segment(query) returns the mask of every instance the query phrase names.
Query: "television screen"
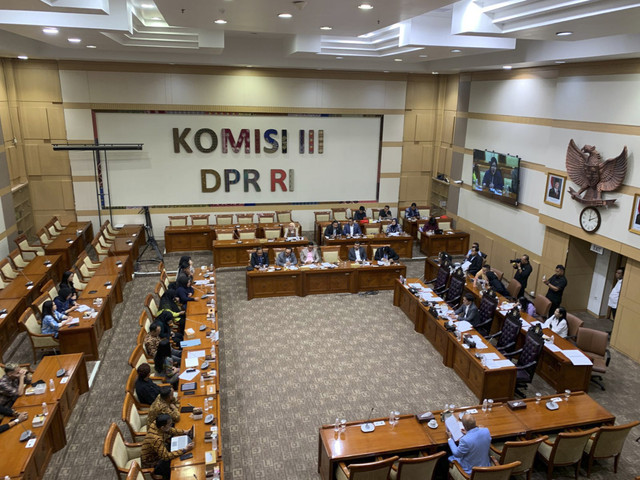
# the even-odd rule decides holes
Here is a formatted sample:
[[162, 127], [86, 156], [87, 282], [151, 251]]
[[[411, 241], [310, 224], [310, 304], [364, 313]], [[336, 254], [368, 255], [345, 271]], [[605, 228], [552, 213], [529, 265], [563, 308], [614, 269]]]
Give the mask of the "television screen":
[[518, 199], [520, 168], [520, 158], [516, 156], [483, 150], [474, 149], [473, 156], [472, 186], [473, 190], [485, 196], [514, 206], [518, 204]]

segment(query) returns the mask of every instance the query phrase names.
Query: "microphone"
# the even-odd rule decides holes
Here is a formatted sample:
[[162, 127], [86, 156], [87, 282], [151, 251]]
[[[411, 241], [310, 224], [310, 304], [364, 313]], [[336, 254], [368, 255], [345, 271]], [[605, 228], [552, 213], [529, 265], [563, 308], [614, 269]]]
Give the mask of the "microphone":
[[363, 433], [367, 433], [371, 432], [375, 430], [375, 426], [374, 425], [370, 420], [375, 407], [372, 407], [372, 408], [369, 414], [367, 421], [361, 425], [361, 430]]
[[32, 431], [31, 430], [27, 430], [22, 423], [24, 422], [19, 422], [19, 424], [24, 431], [23, 432], [20, 436], [19, 439], [20, 442], [24, 442], [28, 440], [34, 436]]
[[62, 377], [66, 374], [66, 370], [62, 367], [61, 363], [59, 360], [58, 355], [54, 350], [54, 355], [58, 364], [59, 368], [59, 369], [56, 373], [56, 377], [58, 378]]
[[24, 273], [22, 270], [17, 271], [27, 280], [27, 284], [26, 282], [25, 286], [32, 286], [34, 282], [29, 279]]

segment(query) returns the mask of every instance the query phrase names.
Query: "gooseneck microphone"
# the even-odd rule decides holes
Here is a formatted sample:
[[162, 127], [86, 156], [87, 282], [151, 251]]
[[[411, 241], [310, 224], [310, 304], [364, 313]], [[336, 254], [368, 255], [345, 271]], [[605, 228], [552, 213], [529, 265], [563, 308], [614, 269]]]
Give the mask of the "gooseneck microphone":
[[24, 431], [23, 432], [20, 436], [19, 439], [20, 442], [24, 442], [28, 440], [33, 437], [33, 433], [32, 431], [25, 428], [22, 424], [24, 422], [20, 422], [18, 423]]
[[361, 430], [363, 433], [367, 433], [371, 432], [375, 430], [375, 426], [374, 425], [370, 420], [375, 407], [372, 407], [372, 408], [369, 414], [367, 421], [361, 425]]
[[28, 282], [24, 285], [27, 286], [32, 286], [34, 282], [29, 279], [24, 273], [22, 270], [19, 270], [18, 273], [20, 273], [27, 281]]
[[54, 355], [56, 359], [59, 369], [56, 373], [56, 377], [61, 378], [59, 377], [63, 377], [66, 373], [66, 371], [65, 369], [62, 365], [60, 361], [59, 360], [58, 355], [54, 350]]

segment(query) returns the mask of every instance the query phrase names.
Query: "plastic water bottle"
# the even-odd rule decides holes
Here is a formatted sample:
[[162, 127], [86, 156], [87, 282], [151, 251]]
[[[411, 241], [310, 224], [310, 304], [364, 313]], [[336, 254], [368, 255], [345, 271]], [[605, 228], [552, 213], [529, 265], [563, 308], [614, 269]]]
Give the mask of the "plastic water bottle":
[[204, 401], [204, 410], [208, 412], [210, 410], [208, 398], [205, 398]]
[[49, 382], [49, 389], [51, 392], [55, 391], [55, 384], [53, 379], [50, 379]]
[[488, 404], [488, 400], [486, 399], [484, 399], [482, 405], [482, 411], [485, 412], [487, 411]]
[[340, 419], [337, 417], [336, 417], [334, 425], [334, 431], [337, 432], [340, 430]]
[[46, 416], [47, 414], [48, 416], [48, 407], [45, 401], [44, 403], [43, 401], [42, 406], [42, 414]]

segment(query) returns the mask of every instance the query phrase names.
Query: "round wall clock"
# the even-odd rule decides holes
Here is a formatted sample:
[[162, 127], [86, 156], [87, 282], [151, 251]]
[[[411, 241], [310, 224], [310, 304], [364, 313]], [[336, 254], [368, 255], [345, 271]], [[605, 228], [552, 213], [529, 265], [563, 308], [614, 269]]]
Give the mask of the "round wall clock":
[[580, 224], [583, 230], [588, 233], [592, 233], [596, 232], [599, 228], [601, 224], [601, 217], [598, 209], [591, 207], [586, 207], [581, 211], [580, 216]]

